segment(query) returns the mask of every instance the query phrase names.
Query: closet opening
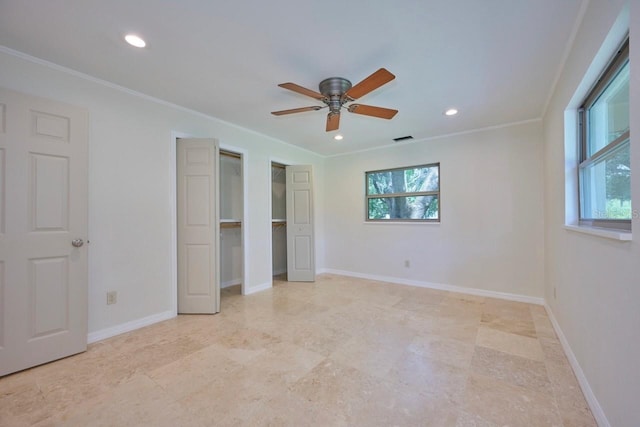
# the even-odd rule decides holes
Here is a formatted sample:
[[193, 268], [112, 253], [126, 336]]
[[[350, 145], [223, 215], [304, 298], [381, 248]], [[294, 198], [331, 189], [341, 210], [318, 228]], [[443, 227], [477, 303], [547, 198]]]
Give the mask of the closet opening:
[[243, 294], [242, 289], [244, 281], [243, 272], [244, 257], [242, 223], [244, 210], [243, 203], [243, 169], [242, 154], [220, 148], [219, 164], [220, 224], [220, 270], [221, 302], [223, 306], [235, 297]]
[[286, 181], [286, 165], [272, 161], [271, 166], [271, 182], [272, 204], [272, 273], [275, 280], [287, 281], [287, 228]]

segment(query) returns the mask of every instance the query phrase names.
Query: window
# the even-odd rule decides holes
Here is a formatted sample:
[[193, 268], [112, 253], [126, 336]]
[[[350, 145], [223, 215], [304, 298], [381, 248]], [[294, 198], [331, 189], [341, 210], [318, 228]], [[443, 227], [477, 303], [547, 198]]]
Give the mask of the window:
[[580, 157], [579, 174], [580, 224], [610, 228], [631, 229], [631, 188], [629, 110], [629, 48], [627, 40], [623, 45], [587, 96], [579, 111], [580, 129]]
[[440, 196], [439, 163], [376, 171], [366, 172], [365, 176], [367, 221], [411, 221], [438, 222], [440, 218]]

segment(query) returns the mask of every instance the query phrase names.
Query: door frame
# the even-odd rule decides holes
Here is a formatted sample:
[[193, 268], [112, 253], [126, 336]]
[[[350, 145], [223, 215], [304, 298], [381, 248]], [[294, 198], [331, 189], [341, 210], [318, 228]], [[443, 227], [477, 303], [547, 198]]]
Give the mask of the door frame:
[[[189, 133], [177, 131], [172, 131], [170, 139], [170, 165], [169, 165], [171, 185], [170, 203], [171, 219], [171, 277], [170, 300], [170, 309], [174, 317], [178, 315], [178, 259], [177, 218], [177, 141], [181, 138], [214, 138], [210, 136], [199, 136]], [[248, 270], [247, 253], [247, 229], [248, 207], [248, 185], [245, 173], [248, 169], [248, 150], [228, 144], [218, 139], [220, 149], [236, 152], [242, 155], [243, 187], [243, 205], [241, 235], [242, 252], [243, 262], [241, 292], [245, 295], [245, 284]]]

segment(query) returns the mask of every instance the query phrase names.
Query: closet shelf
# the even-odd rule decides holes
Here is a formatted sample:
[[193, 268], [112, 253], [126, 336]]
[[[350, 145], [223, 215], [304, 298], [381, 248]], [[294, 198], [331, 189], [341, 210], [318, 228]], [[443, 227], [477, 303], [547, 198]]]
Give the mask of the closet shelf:
[[221, 219], [220, 222], [220, 228], [232, 228], [241, 227], [242, 224], [240, 220], [234, 219]]

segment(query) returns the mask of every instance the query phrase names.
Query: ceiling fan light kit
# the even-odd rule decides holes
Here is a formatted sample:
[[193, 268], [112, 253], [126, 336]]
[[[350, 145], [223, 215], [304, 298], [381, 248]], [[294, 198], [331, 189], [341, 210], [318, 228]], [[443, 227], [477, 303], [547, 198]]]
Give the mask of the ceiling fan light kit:
[[272, 114], [277, 116], [301, 112], [319, 110], [325, 108], [329, 108], [326, 125], [326, 132], [334, 131], [339, 128], [341, 110], [344, 106], [349, 112], [374, 117], [388, 119], [393, 118], [398, 111], [391, 109], [360, 104], [351, 104], [345, 107], [345, 104], [350, 103], [396, 78], [388, 70], [381, 68], [354, 86], [349, 80], [341, 77], [333, 77], [322, 80], [319, 85], [319, 93], [290, 82], [279, 84], [280, 87], [311, 97], [323, 102], [325, 106], [312, 106], [272, 112]]

